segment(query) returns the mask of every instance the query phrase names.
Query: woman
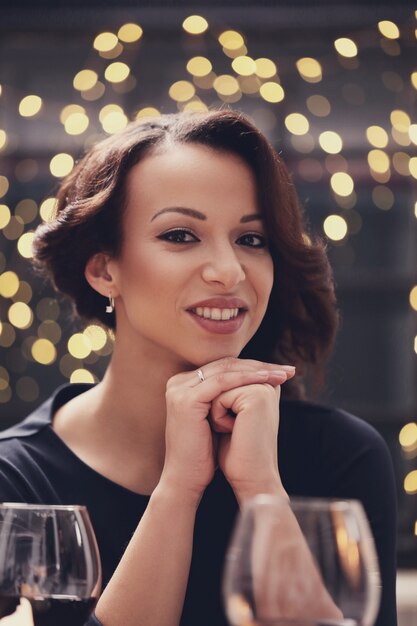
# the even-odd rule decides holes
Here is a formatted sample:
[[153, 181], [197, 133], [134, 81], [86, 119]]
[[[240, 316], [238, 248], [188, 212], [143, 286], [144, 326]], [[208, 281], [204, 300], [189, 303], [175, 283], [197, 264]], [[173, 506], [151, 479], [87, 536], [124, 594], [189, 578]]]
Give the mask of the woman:
[[[49, 272], [57, 289], [71, 297], [81, 317], [98, 320], [115, 330], [115, 350], [103, 380], [97, 386], [67, 385], [22, 424], [3, 434], [0, 444], [1, 499], [86, 504], [90, 512], [102, 557], [105, 589], [96, 608], [96, 618], [104, 625], [197, 626], [225, 624], [219, 591], [224, 554], [238, 507], [257, 493], [362, 499], [375, 535], [383, 581], [383, 594], [378, 626], [395, 624], [395, 500], [391, 465], [385, 445], [369, 426], [345, 413], [304, 402], [302, 380], [310, 374], [318, 380], [334, 339], [337, 319], [331, 276], [322, 245], [307, 240], [297, 197], [284, 165], [262, 134], [240, 113], [226, 111], [203, 114], [181, 114], [135, 123], [94, 147], [75, 167], [59, 189], [56, 219], [38, 229], [34, 246], [36, 263]], [[284, 398], [278, 412], [281, 384]], [[327, 606], [329, 618], [338, 616]]]

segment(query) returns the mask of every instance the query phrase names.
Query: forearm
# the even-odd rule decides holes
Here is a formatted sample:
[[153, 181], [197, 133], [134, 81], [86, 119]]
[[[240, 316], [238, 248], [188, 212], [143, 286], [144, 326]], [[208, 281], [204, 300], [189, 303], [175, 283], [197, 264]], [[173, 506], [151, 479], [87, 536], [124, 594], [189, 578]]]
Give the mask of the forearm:
[[159, 486], [154, 491], [146, 510], [113, 576], [99, 600], [96, 611], [97, 616], [104, 626], [177, 626], [180, 620], [188, 578], [191, 559], [195, 516], [198, 503], [188, 498], [180, 499], [178, 495], [168, 489]]

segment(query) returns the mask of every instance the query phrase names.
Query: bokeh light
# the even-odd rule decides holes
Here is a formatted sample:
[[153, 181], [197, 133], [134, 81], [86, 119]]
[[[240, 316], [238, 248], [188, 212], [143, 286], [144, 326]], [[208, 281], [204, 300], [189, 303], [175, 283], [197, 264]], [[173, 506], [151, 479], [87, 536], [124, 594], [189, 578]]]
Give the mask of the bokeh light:
[[52, 175], [58, 178], [63, 177], [69, 174], [73, 168], [74, 164], [74, 159], [70, 154], [64, 153], [59, 153], [52, 158], [49, 165], [50, 169]]
[[191, 15], [184, 20], [182, 26], [185, 31], [190, 34], [194, 35], [198, 35], [203, 33], [207, 30], [209, 25], [207, 21], [204, 17], [197, 15]]
[[115, 48], [118, 43], [118, 37], [114, 33], [108, 32], [102, 32], [94, 38], [93, 46], [96, 50], [102, 52], [106, 52], [110, 51]]
[[355, 57], [358, 53], [357, 46], [353, 40], [348, 38], [342, 37], [335, 40], [334, 45], [338, 53], [342, 56], [349, 58]]
[[21, 100], [19, 104], [19, 112], [22, 117], [33, 117], [37, 115], [40, 111], [42, 107], [42, 100], [39, 96], [35, 95], [28, 95]]
[[119, 28], [117, 35], [118, 39], [126, 43], [132, 43], [137, 41], [141, 38], [143, 34], [143, 30], [138, 24], [134, 23], [126, 23]]
[[297, 60], [296, 65], [298, 71], [300, 75], [306, 82], [315, 83], [320, 82], [322, 78], [322, 68], [320, 63], [315, 59], [311, 57], [304, 57]]
[[348, 226], [346, 220], [342, 216], [338, 215], [330, 215], [324, 220], [323, 227], [324, 231], [327, 237], [332, 240], [337, 241], [341, 241], [346, 237], [348, 230]]

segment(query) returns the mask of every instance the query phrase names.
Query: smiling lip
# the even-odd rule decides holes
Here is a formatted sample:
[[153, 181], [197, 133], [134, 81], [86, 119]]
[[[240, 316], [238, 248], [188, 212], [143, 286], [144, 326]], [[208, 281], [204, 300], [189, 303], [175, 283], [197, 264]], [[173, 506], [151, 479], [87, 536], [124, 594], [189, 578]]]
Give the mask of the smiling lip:
[[[243, 300], [236, 298], [217, 297], [201, 301], [188, 308], [187, 311], [199, 326], [210, 332], [220, 334], [227, 334], [236, 332], [241, 326], [248, 310], [248, 306]], [[221, 320], [219, 316], [224, 316]]]

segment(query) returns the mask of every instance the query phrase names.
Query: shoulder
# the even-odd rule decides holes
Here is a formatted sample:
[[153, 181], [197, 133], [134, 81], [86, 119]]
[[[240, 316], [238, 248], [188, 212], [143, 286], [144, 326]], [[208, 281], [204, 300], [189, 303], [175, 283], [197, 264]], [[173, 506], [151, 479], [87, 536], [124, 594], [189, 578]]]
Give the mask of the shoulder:
[[285, 434], [298, 433], [300, 439], [306, 439], [309, 443], [313, 441], [322, 448], [340, 449], [347, 451], [353, 447], [358, 452], [358, 447], [362, 450], [372, 448], [387, 450], [385, 442], [381, 436], [373, 426], [359, 417], [341, 409], [305, 401], [283, 400], [281, 407], [281, 417], [282, 429]]
[[36, 434], [46, 426], [51, 425], [54, 412], [61, 406], [77, 395], [78, 395], [92, 386], [85, 384], [68, 384], [60, 387], [44, 402], [22, 421], [7, 429], [0, 432], [0, 446], [3, 448], [7, 443], [16, 439], [21, 440]]
[[24, 420], [0, 433], [0, 501], [30, 501], [34, 498], [35, 488], [35, 483], [40, 482], [40, 476], [45, 484], [48, 480], [45, 459], [52, 460], [59, 452], [55, 451], [51, 443], [50, 428], [54, 411], [72, 397], [85, 390], [86, 386], [80, 385], [66, 385], [57, 389], [54, 394]]

